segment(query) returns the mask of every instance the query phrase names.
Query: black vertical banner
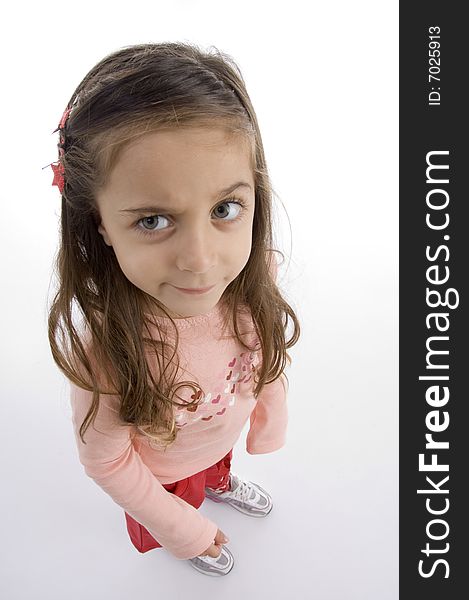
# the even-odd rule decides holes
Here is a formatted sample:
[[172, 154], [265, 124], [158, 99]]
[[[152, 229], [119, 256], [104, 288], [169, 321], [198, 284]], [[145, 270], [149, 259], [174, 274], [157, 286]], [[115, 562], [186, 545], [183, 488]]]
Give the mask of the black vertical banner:
[[469, 51], [469, 25], [463, 15], [465, 3], [428, 1], [420, 3], [402, 2], [400, 8], [400, 421], [400, 599], [451, 600], [469, 597], [469, 544], [468, 528], [469, 492], [464, 492], [469, 482], [469, 395], [467, 381], [469, 377], [468, 328], [469, 197], [467, 181], [469, 170], [468, 136], [469, 108], [466, 100]]

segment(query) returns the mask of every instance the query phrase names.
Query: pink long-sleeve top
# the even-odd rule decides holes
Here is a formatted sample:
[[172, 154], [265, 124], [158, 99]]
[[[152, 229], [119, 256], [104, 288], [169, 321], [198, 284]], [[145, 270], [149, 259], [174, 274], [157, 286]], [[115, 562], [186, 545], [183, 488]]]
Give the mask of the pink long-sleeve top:
[[[249, 418], [250, 425], [246, 441], [247, 452], [251, 454], [271, 453], [285, 444], [288, 417], [286, 399], [288, 384], [284, 375], [264, 387], [256, 400], [253, 395], [254, 370], [262, 359], [262, 351], [247, 352], [236, 339], [221, 335], [221, 315], [218, 305], [206, 315], [175, 320], [180, 338], [178, 349], [183, 377], [177, 380], [196, 380], [204, 390], [203, 403], [195, 409], [176, 408], [177, 438], [166, 450], [160, 450], [132, 425], [121, 422], [118, 416], [119, 396], [102, 395], [95, 423], [89, 426], [84, 435], [86, 444], [82, 443], [78, 431], [91, 405], [92, 393], [71, 384], [72, 421], [80, 460], [87, 474], [126, 512], [145, 527], [157, 541], [177, 558], [186, 559], [197, 556], [206, 550], [215, 538], [218, 526], [184, 500], [166, 491], [163, 485], [186, 478], [215, 464], [233, 448]], [[253, 331], [252, 319], [244, 312], [240, 322], [246, 325], [246, 332]], [[193, 390], [185, 387], [178, 390], [178, 394], [189, 401]]]

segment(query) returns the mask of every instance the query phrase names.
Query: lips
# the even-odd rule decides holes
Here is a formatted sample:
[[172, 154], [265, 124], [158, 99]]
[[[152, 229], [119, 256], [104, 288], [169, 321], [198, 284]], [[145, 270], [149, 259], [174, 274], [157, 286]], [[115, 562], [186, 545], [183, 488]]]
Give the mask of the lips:
[[210, 287], [206, 288], [194, 288], [186, 289], [182, 288], [184, 292], [185, 291], [202, 292], [208, 291], [208, 290], [212, 288]]
[[208, 287], [202, 288], [182, 288], [177, 286], [173, 286], [177, 289], [184, 292], [195, 293], [202, 293], [206, 292], [210, 290], [215, 286], [213, 285]]

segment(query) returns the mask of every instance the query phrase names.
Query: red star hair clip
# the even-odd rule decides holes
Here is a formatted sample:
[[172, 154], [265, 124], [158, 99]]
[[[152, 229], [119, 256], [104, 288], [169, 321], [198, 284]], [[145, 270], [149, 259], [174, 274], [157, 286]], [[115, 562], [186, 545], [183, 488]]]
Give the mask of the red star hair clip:
[[55, 184], [59, 189], [60, 193], [62, 194], [64, 187], [64, 168], [61, 160], [64, 154], [64, 151], [62, 146], [64, 142], [64, 138], [62, 132], [64, 128], [69, 115], [72, 109], [73, 108], [69, 107], [64, 112], [58, 126], [53, 133], [60, 131], [59, 160], [49, 165], [52, 169], [54, 175], [52, 183], [53, 187]]
[[50, 165], [53, 171], [54, 175], [52, 183], [53, 187], [55, 185], [58, 187], [61, 194], [63, 193], [64, 185], [64, 168], [61, 162], [59, 160], [57, 163], [53, 163]]

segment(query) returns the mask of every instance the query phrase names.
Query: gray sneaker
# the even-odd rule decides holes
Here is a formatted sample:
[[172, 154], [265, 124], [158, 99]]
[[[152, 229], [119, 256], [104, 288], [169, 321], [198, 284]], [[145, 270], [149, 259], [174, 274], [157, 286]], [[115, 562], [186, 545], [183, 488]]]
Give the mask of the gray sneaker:
[[270, 513], [273, 507], [272, 499], [269, 493], [257, 484], [250, 481], [242, 481], [235, 473], [230, 473], [230, 490], [223, 492], [219, 490], [213, 490], [209, 488], [205, 487], [205, 496], [216, 502], [225, 502], [244, 514], [255, 517], [265, 517]]
[[213, 576], [220, 576], [227, 575], [232, 569], [234, 565], [234, 558], [230, 551], [223, 545], [219, 556], [215, 558], [208, 556], [198, 556], [187, 561], [198, 571], [206, 575]]

